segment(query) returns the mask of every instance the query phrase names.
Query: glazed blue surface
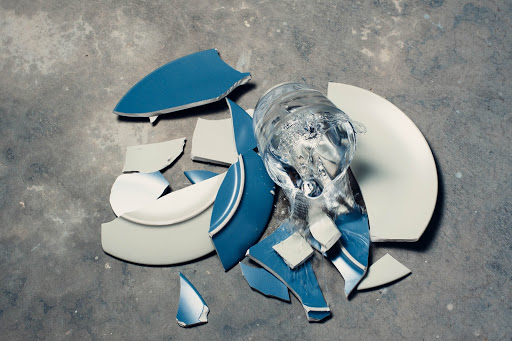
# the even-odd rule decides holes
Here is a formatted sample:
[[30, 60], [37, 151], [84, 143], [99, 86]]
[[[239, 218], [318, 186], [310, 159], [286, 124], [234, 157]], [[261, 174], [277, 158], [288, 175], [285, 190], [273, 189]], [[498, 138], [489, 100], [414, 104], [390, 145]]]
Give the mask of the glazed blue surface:
[[365, 267], [368, 265], [368, 260], [370, 240], [369, 231], [369, 223], [367, 214], [363, 213], [358, 209], [348, 214], [339, 216], [335, 221], [335, 223], [342, 235], [340, 239], [341, 243], [350, 254], [354, 258]]
[[243, 154], [248, 151], [256, 148], [257, 144], [256, 140], [254, 136], [253, 127], [253, 121], [251, 116], [243, 109], [234, 102], [226, 98], [231, 113], [234, 131], [235, 141], [236, 147], [238, 154]]
[[[365, 274], [368, 265], [369, 247], [370, 243], [369, 232], [369, 227], [368, 216], [359, 210], [355, 210], [349, 214], [338, 217], [335, 222], [342, 235], [339, 242], [332, 247], [324, 256], [334, 264], [345, 280], [345, 292], [347, 296], [354, 290]], [[342, 250], [343, 247], [360, 265], [353, 262]]]
[[[286, 284], [303, 305], [310, 321], [315, 321], [320, 320], [330, 315], [329, 311], [319, 311], [319, 309], [329, 309], [326, 303], [313, 270], [310, 261], [307, 261], [293, 270], [288, 267], [288, 266], [272, 247], [292, 235], [294, 231], [291, 227], [289, 222], [284, 222], [281, 226], [268, 237], [263, 240], [249, 249], [247, 256], [258, 263]], [[313, 309], [308, 313], [306, 306]]]
[[277, 298], [288, 302], [290, 301], [289, 292], [287, 286], [283, 283], [277, 278], [263, 268], [258, 268], [247, 265], [243, 263], [240, 263], [241, 270], [250, 287], [264, 295]]
[[202, 315], [204, 308], [208, 309], [207, 305], [199, 293], [196, 289], [184, 275], [180, 273], [180, 292], [179, 305], [176, 317], [177, 321], [183, 323], [183, 327], [188, 327], [199, 324], [206, 323], [206, 321], [200, 321], [200, 316]]
[[232, 211], [237, 209], [236, 205], [238, 197], [242, 195], [243, 186], [245, 175], [243, 164], [242, 166], [239, 160], [229, 168], [216, 196], [211, 219], [209, 232], [212, 237], [215, 233], [215, 230], [222, 224], [227, 222], [230, 218]]
[[217, 173], [205, 170], [193, 170], [189, 171], [185, 171], [184, 174], [187, 178], [192, 184], [195, 184], [213, 177], [218, 175]]
[[188, 55], [171, 62], [157, 69], [142, 79], [128, 91], [115, 107], [114, 111], [117, 115], [146, 117], [171, 112], [204, 104], [219, 100], [230, 92], [237, 86], [250, 81], [250, 73], [241, 73], [233, 69], [223, 61], [215, 49], [211, 49]]
[[[268, 220], [272, 211], [274, 196], [272, 193], [274, 189], [274, 183], [268, 175], [260, 156], [255, 152], [250, 150], [242, 156], [244, 164], [245, 174], [245, 183], [241, 200], [236, 211], [224, 227], [212, 237], [212, 239], [224, 269], [227, 271], [243, 259], [247, 250], [257, 242], [263, 233], [267, 225]], [[232, 186], [222, 184], [214, 204], [211, 222], [215, 223], [219, 217], [226, 214], [225, 210], [232, 206], [226, 204], [225, 199], [220, 198], [230, 198], [236, 190], [236, 187], [230, 178], [226, 175], [225, 182], [230, 182]], [[232, 166], [233, 169], [237, 168]]]

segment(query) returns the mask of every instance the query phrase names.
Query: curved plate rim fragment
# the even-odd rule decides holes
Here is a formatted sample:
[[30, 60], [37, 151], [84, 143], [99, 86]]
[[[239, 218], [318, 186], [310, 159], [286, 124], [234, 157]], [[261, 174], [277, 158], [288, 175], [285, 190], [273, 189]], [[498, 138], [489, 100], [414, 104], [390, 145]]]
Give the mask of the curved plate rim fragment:
[[[245, 174], [244, 163], [242, 155], [239, 154], [238, 161], [232, 165], [226, 174], [215, 199], [217, 203], [214, 207], [214, 211], [212, 215], [212, 220], [210, 224], [209, 236], [212, 237], [223, 229], [233, 216], [238, 208], [239, 205], [242, 198], [245, 184]], [[232, 190], [229, 196], [230, 198], [229, 202], [225, 203], [219, 203], [218, 196], [225, 188], [228, 190]], [[219, 204], [227, 204], [217, 215], [216, 209], [219, 207]], [[226, 183], [226, 181], [230, 180], [233, 179], [233, 183]]]
[[182, 189], [168, 194], [136, 211], [126, 213], [121, 216], [125, 219], [135, 223], [156, 226], [169, 225], [181, 222], [189, 219], [199, 214], [213, 204], [219, 188], [224, 178], [225, 173], [186, 187]]
[[[371, 92], [354, 86], [338, 83], [328, 83], [328, 98], [351, 118], [364, 124], [367, 129], [365, 134], [358, 135], [357, 147], [351, 169], [360, 187], [368, 212], [370, 224], [370, 234], [372, 242], [391, 241], [417, 241], [429, 224], [436, 205], [438, 190], [437, 170], [432, 152], [424, 136], [410, 118], [389, 101]], [[409, 168], [406, 173], [400, 165], [406, 164]], [[394, 171], [400, 173], [393, 178], [393, 166]], [[396, 147], [405, 154], [396, 153]], [[393, 190], [388, 190], [392, 184]], [[387, 145], [388, 149], [382, 149]], [[373, 178], [371, 171], [373, 166]], [[390, 144], [394, 147], [389, 149]], [[383, 144], [384, 139], [387, 143]]]
[[239, 157], [240, 161], [231, 166], [229, 172], [233, 175], [239, 173], [240, 177], [244, 178], [243, 186], [237, 186], [236, 181], [225, 181], [219, 190], [218, 196], [222, 195], [220, 190], [233, 194], [228, 197], [238, 194], [234, 205], [225, 206], [224, 200], [218, 200], [222, 207], [218, 210], [218, 206], [214, 203], [214, 213], [212, 213], [212, 224], [210, 230], [210, 234], [220, 260], [225, 271], [230, 269], [243, 259], [245, 254], [250, 247], [257, 243], [267, 226], [273, 208], [275, 184], [268, 175], [260, 156], [252, 149]]

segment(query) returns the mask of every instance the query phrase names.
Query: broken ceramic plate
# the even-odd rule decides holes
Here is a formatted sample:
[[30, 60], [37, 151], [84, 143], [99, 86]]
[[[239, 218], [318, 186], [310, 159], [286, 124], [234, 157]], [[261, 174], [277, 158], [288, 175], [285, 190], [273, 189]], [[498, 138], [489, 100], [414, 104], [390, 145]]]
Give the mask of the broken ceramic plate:
[[125, 162], [123, 172], [130, 172], [135, 171], [143, 173], [150, 173], [158, 171], [170, 165], [183, 151], [186, 138], [180, 138], [173, 140], [157, 143], [133, 146], [127, 147]]
[[243, 154], [250, 150], [252, 150], [258, 146], [254, 136], [253, 129], [253, 124], [252, 117], [247, 114], [242, 108], [232, 101], [226, 98], [230, 111], [232, 119], [233, 130], [234, 134], [234, 138], [238, 154]]
[[207, 323], [207, 316], [209, 312], [209, 309], [204, 300], [196, 289], [184, 275], [180, 272], [180, 292], [179, 305], [176, 317], [177, 322], [180, 327], [190, 327], [201, 324]]
[[341, 233], [341, 239], [328, 251], [323, 255], [333, 263], [343, 277], [345, 282], [345, 293], [348, 297], [364, 276], [368, 265], [369, 247], [370, 243], [369, 232], [368, 216], [357, 209], [347, 214], [341, 215], [334, 221]]
[[114, 109], [114, 113], [124, 116], [135, 117], [149, 117], [194, 107], [217, 101], [223, 98], [238, 86], [247, 83], [251, 77], [249, 73], [241, 73], [233, 69], [223, 61], [215, 49], [199, 52], [180, 58], [157, 69], [142, 79], [127, 92]]
[[354, 120], [362, 123], [366, 128], [366, 133], [357, 135], [357, 150], [351, 165], [351, 169], [361, 189], [371, 223], [371, 240], [375, 242], [384, 241], [418, 241], [428, 224], [436, 205], [438, 185], [436, 165], [432, 154], [427, 142], [417, 127], [401, 110], [385, 99], [369, 91], [345, 84], [329, 83], [328, 96], [331, 101]]
[[295, 232], [289, 237], [273, 246], [272, 247], [292, 270], [293, 269], [302, 264], [307, 260], [313, 255], [314, 251], [305, 239], [297, 232]]
[[110, 202], [113, 210], [116, 215], [119, 216], [127, 212], [134, 211], [158, 199], [168, 187], [169, 183], [159, 171], [151, 173], [132, 173], [120, 175], [115, 181], [112, 187], [110, 197]]
[[262, 268], [253, 267], [245, 264], [244, 263], [240, 263], [241, 270], [250, 287], [266, 296], [276, 298], [288, 302], [290, 301], [289, 293], [288, 289], [285, 284], [278, 279], [266, 270]]
[[359, 290], [364, 290], [378, 287], [395, 281], [405, 277], [411, 273], [409, 269], [387, 253], [386, 255], [381, 258], [370, 266], [366, 275], [356, 288]]
[[[101, 231], [101, 240], [104, 251], [118, 258], [131, 262], [150, 265], [164, 265], [181, 263], [201, 257], [214, 250], [213, 244], [208, 234], [213, 207], [212, 203], [225, 175], [221, 174], [216, 177], [171, 193], [170, 197], [165, 196], [142, 209], [125, 214], [111, 222], [102, 224]], [[158, 210], [153, 209], [158, 205]], [[160, 225], [167, 222], [167, 225]]]
[[278, 254], [274, 251], [272, 247], [292, 235], [295, 230], [288, 221], [285, 222], [269, 236], [248, 250], [247, 255], [250, 259], [262, 266], [284, 283], [301, 302], [306, 313], [309, 322], [319, 321], [329, 316], [330, 312], [329, 308], [326, 303], [310, 262], [306, 262], [292, 271]]
[[193, 161], [209, 162], [228, 166], [236, 162], [238, 155], [234, 139], [232, 119], [214, 120], [206, 120], [198, 117], [192, 140], [191, 157]]
[[268, 175], [260, 156], [252, 150], [248, 150], [245, 154], [239, 156], [238, 161], [230, 167], [215, 199], [209, 233], [212, 239], [224, 269], [227, 271], [244, 258], [246, 251], [258, 241], [265, 229], [272, 210], [274, 198], [274, 184]]
[[190, 171], [185, 171], [184, 174], [191, 183], [194, 184], [198, 183], [205, 180], [209, 179], [218, 175], [217, 173], [205, 170], [192, 170]]

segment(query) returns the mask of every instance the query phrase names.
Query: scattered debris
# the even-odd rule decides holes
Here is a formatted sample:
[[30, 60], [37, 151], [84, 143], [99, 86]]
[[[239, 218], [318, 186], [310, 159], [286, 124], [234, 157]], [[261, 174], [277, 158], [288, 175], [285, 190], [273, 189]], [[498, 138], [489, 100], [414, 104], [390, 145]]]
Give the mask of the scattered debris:
[[134, 211], [158, 199], [169, 186], [168, 182], [159, 171], [151, 173], [136, 173], [122, 174], [117, 178], [112, 186], [110, 197], [110, 204], [117, 217], [127, 212]]
[[174, 140], [151, 144], [132, 146], [127, 147], [125, 164], [123, 172], [131, 172], [135, 171], [143, 173], [152, 173], [160, 170], [170, 165], [183, 151], [186, 138], [180, 138]]
[[129, 90], [115, 107], [114, 112], [119, 115], [133, 117], [150, 117], [194, 107], [217, 101], [223, 98], [238, 86], [247, 83], [251, 78], [250, 73], [241, 73], [233, 69], [223, 61], [215, 49], [199, 52], [180, 58], [157, 69], [142, 79]]
[[428, 224], [433, 213], [437, 198], [438, 182], [435, 162], [427, 142], [417, 127], [401, 110], [385, 99], [369, 91], [345, 84], [329, 83], [328, 90], [328, 98], [354, 120], [362, 123], [366, 128], [366, 133], [358, 135], [357, 150], [351, 165], [351, 169], [361, 189], [371, 224], [371, 240], [375, 242], [386, 241], [418, 241]]
[[284, 283], [301, 302], [306, 313], [309, 322], [315, 322], [330, 316], [330, 310], [326, 303], [310, 262], [307, 261], [292, 271], [289, 267], [277, 253], [273, 251], [273, 246], [293, 235], [293, 231], [288, 222], [284, 222], [280, 227], [269, 236], [248, 250], [247, 255], [250, 259], [262, 266]]
[[250, 287], [255, 290], [266, 296], [276, 298], [290, 303], [290, 298], [288, 288], [281, 281], [266, 270], [262, 268], [258, 268], [247, 265], [243, 263], [240, 263], [241, 270]]
[[275, 185], [268, 175], [260, 156], [252, 149], [239, 157], [239, 161], [231, 166], [218, 192], [214, 205], [209, 233], [212, 239], [224, 269], [227, 271], [243, 259], [247, 250], [257, 242], [265, 230], [272, 211], [274, 197], [270, 192]]
[[288, 266], [293, 269], [302, 264], [313, 255], [314, 251], [305, 239], [297, 232], [295, 232], [287, 238], [272, 246], [273, 250], [275, 250]]
[[[367, 133], [358, 136], [358, 146], [351, 168], [363, 195], [368, 214], [350, 203], [326, 214], [323, 203], [314, 208], [299, 202], [299, 210], [292, 210], [292, 218], [303, 222], [308, 227], [299, 229], [288, 220], [269, 236], [255, 245], [265, 230], [272, 211], [275, 187], [260, 156], [254, 150], [257, 145], [253, 130], [253, 109], [245, 111], [234, 102], [226, 98], [232, 119], [208, 120], [198, 118], [192, 141], [191, 160], [215, 163], [231, 167], [221, 175], [203, 169], [184, 173], [193, 185], [160, 197], [168, 188], [169, 184], [159, 171], [168, 166], [183, 152], [185, 138], [159, 143], [128, 147], [123, 172], [138, 172], [119, 176], [113, 184], [110, 199], [112, 207], [118, 218], [101, 226], [101, 242], [105, 252], [130, 262], [152, 265], [167, 265], [190, 261], [216, 250], [226, 272], [246, 256], [264, 268], [259, 268], [240, 263], [241, 270], [251, 288], [267, 296], [290, 302], [289, 289], [301, 301], [309, 322], [320, 321], [331, 315], [329, 310], [309, 260], [314, 252], [308, 242], [334, 264], [345, 280], [345, 292], [347, 296], [357, 287], [362, 290], [383, 285], [409, 275], [411, 271], [388, 254], [371, 266], [367, 273], [370, 241], [417, 241], [429, 222], [437, 198], [437, 173], [432, 154], [422, 134], [403, 112], [384, 99], [368, 91], [344, 84], [329, 83], [329, 99], [354, 120], [363, 122]], [[240, 73], [222, 61], [217, 51], [212, 49], [185, 56], [155, 70], [132, 87], [113, 110], [118, 115], [133, 117], [147, 117], [154, 125], [159, 115], [210, 103], [224, 98], [237, 86], [247, 83], [251, 78], [250, 73]], [[176, 319], [181, 328], [207, 323], [209, 308], [193, 285], [180, 272], [180, 300]], [[343, 173], [336, 143], [324, 138], [315, 147], [316, 156], [331, 180]], [[312, 198], [318, 193], [307, 190], [307, 186], [300, 189]], [[369, 218], [373, 229], [369, 231]], [[306, 182], [313, 188], [314, 182]], [[350, 186], [346, 181], [341, 186]]]
[[356, 288], [359, 290], [364, 290], [378, 287], [400, 279], [410, 274], [412, 272], [406, 267], [390, 255], [388, 253], [370, 266], [366, 275]]
[[179, 305], [176, 317], [177, 322], [180, 327], [190, 327], [202, 324], [207, 323], [207, 316], [210, 310], [204, 300], [196, 289], [184, 275], [180, 272], [180, 292]]

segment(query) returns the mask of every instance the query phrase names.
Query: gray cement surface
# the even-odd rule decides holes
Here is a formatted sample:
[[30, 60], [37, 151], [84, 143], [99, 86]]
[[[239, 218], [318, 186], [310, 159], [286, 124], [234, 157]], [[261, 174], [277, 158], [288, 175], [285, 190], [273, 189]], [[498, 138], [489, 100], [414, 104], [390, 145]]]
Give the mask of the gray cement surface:
[[[99, 1], [0, 1], [0, 339], [5, 340], [307, 340], [508, 340], [512, 338], [511, 192], [512, 85], [512, 5], [510, 1], [379, 0], [371, 1]], [[343, 280], [331, 265], [318, 258], [313, 261], [319, 281], [332, 310], [332, 318], [320, 324], [310, 324], [295, 297], [290, 304], [264, 297], [249, 288], [237, 266], [226, 274], [214, 253], [196, 262], [166, 267], [150, 267], [125, 263], [102, 252], [99, 225], [115, 218], [108, 201], [111, 185], [122, 170], [125, 150], [128, 145], [157, 142], [187, 136], [185, 154], [163, 173], [175, 191], [188, 185], [183, 171], [191, 169], [223, 170], [219, 167], [190, 161], [190, 143], [197, 116], [213, 119], [230, 117], [224, 102], [165, 116], [154, 127], [145, 120], [122, 119], [111, 113], [115, 105], [130, 87], [152, 70], [178, 57], [216, 47], [226, 62], [242, 71], [251, 71], [253, 80], [229, 97], [245, 108], [251, 108], [267, 88], [285, 81], [304, 81], [326, 92], [328, 80], [366, 88], [392, 101], [414, 121], [430, 144], [438, 166], [440, 191], [436, 211], [424, 237], [417, 243], [390, 243], [373, 245], [371, 258], [376, 259], [388, 252], [409, 267], [414, 273], [399, 283], [374, 291], [359, 293], [347, 301], [343, 293]], [[211, 310], [208, 324], [190, 329], [179, 328], [175, 320], [179, 294], [179, 270], [199, 289]], [[272, 230], [287, 214], [287, 204], [281, 196], [269, 226]]]

